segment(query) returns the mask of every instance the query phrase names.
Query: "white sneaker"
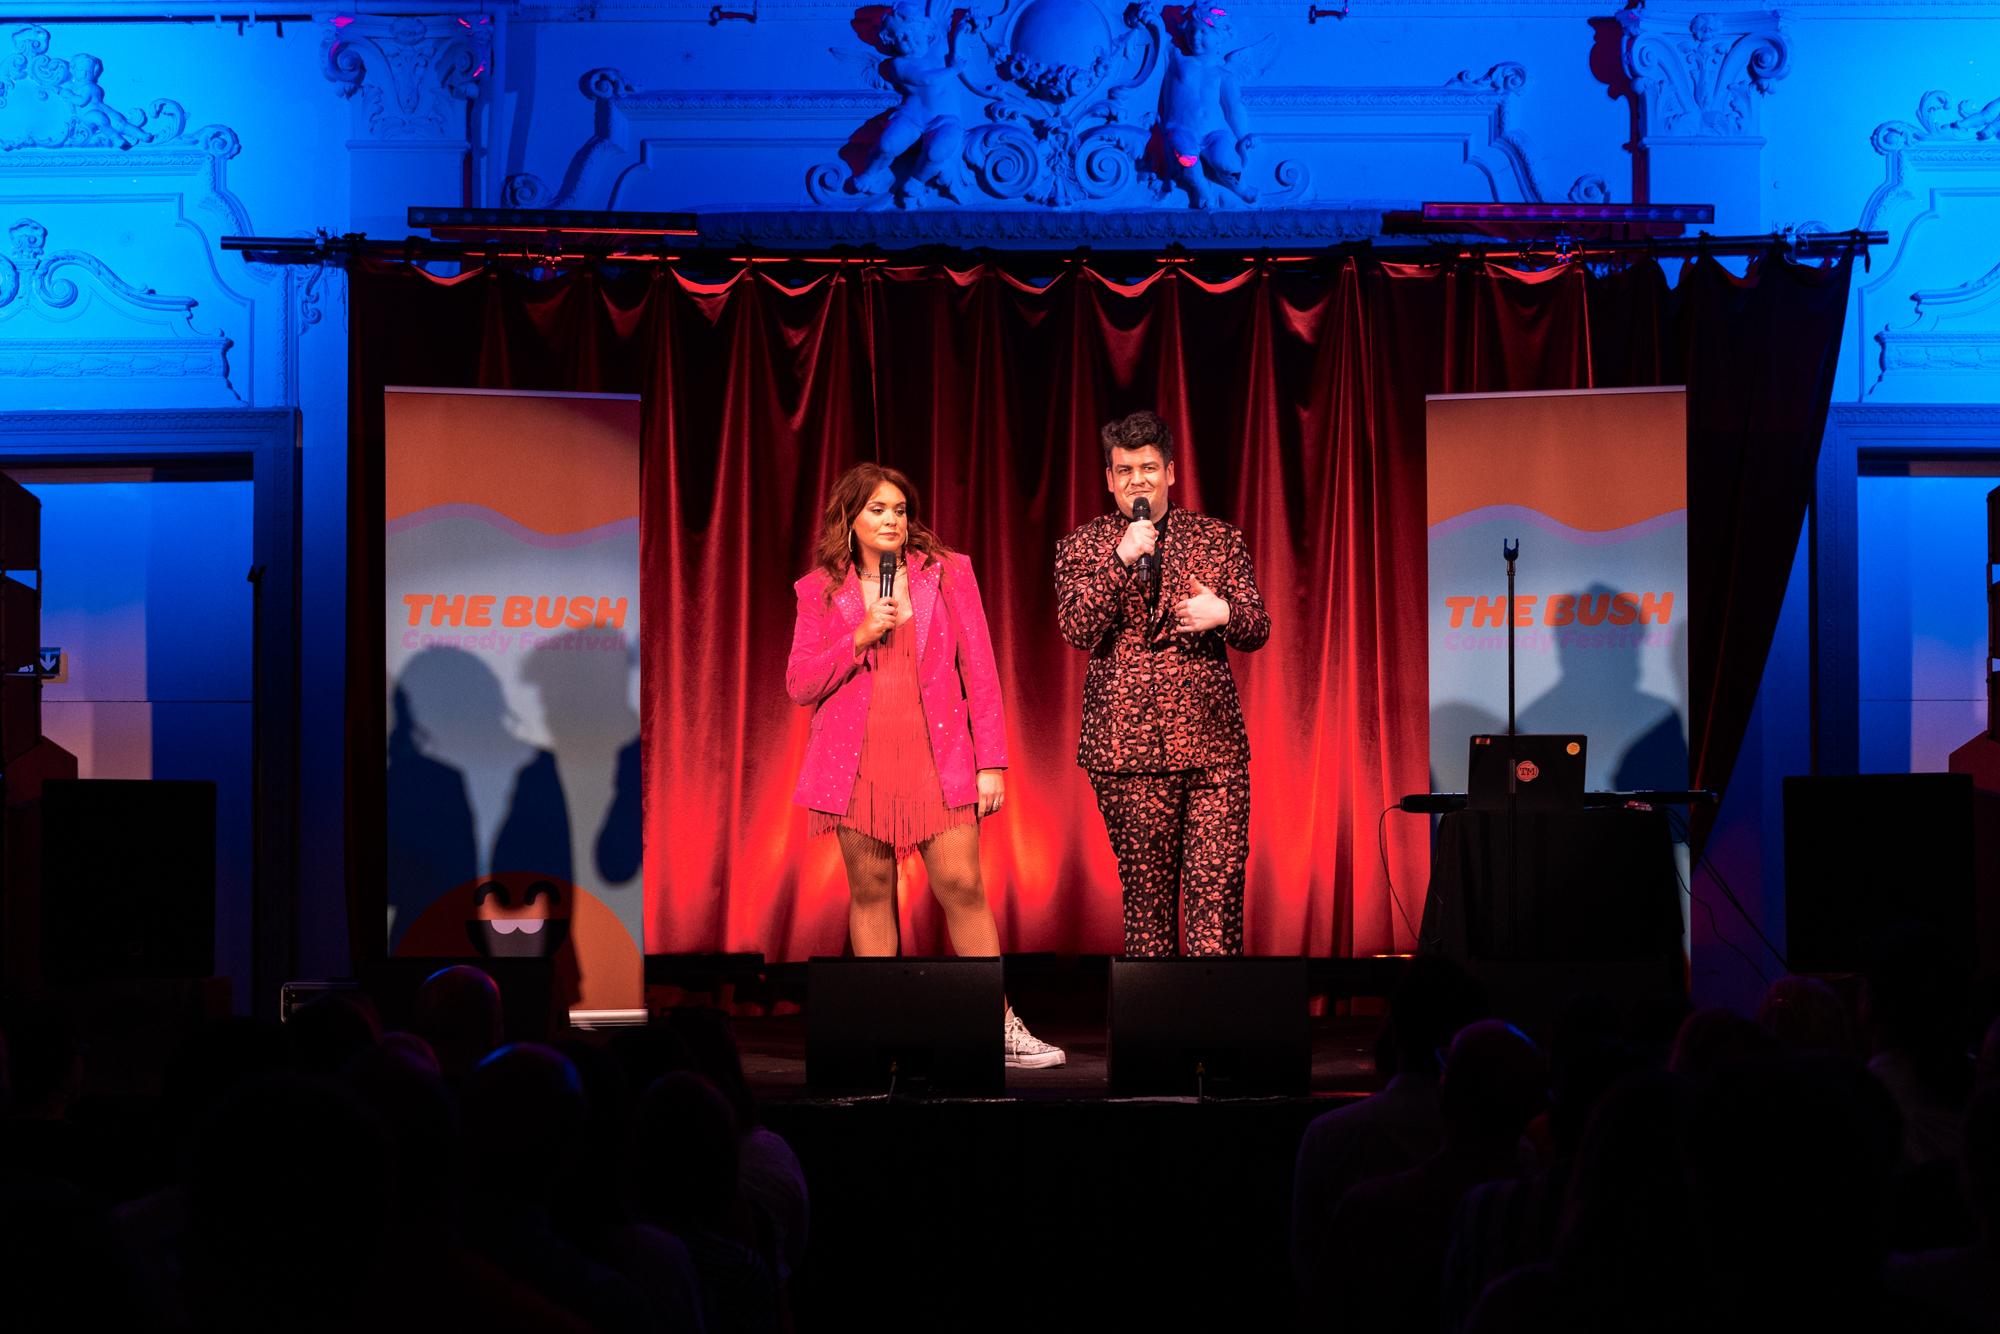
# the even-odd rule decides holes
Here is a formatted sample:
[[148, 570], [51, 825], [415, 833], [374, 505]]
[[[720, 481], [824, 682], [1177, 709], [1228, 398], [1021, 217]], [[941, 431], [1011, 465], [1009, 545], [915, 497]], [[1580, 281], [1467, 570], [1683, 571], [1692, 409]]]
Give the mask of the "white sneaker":
[[1004, 1036], [1005, 1064], [1009, 1067], [1037, 1069], [1057, 1067], [1066, 1064], [1066, 1055], [1063, 1049], [1035, 1037], [1009, 1005], [1005, 1012], [1003, 1028]]

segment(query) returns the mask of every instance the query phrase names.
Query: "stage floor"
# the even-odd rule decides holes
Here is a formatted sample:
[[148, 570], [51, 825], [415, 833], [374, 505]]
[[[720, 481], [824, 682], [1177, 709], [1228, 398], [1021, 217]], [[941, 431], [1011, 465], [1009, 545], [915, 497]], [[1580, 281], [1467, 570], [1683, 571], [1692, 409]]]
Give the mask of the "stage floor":
[[[1064, 1066], [1042, 1070], [1008, 1069], [1006, 1094], [1010, 1099], [1043, 1100], [1107, 1099], [1107, 1035], [1102, 1018], [1056, 1015], [1029, 1023], [1036, 1035], [1065, 1049], [1068, 1059]], [[765, 1101], [814, 1100], [815, 1094], [806, 1086], [805, 1061], [806, 1022], [803, 1013], [770, 1017], [739, 1017], [733, 1021], [746, 1077], [758, 1099]], [[1314, 1098], [1364, 1094], [1376, 1088], [1373, 1047], [1383, 1022], [1382, 1018], [1337, 1016], [1311, 1020], [1311, 1093]], [[1031, 1013], [1023, 1002], [1024, 1019]]]

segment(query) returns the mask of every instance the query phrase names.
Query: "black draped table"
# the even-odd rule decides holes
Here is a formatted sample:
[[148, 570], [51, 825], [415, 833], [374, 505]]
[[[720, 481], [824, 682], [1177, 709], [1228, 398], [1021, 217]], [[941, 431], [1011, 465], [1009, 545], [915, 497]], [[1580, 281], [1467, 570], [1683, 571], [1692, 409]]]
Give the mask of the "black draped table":
[[1603, 807], [1564, 813], [1518, 814], [1466, 810], [1443, 815], [1438, 826], [1431, 878], [1417, 952], [1470, 960], [1631, 962], [1679, 960], [1682, 934], [1681, 894], [1667, 814], [1659, 809]]

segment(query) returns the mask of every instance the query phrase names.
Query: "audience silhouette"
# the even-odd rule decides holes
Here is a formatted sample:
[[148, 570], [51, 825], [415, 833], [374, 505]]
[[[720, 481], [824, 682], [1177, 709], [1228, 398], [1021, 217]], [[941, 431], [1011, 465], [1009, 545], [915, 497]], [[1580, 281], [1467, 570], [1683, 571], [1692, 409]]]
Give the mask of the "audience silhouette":
[[[109, 1141], [83, 1093], [89, 1052], [57, 1009], [0, 994], [0, 1313], [8, 1330], [325, 1331], [788, 1331], [811, 1245], [806, 1176], [790, 1146], [763, 1125], [726, 1015], [694, 1007], [658, 1014], [643, 1028], [508, 1044], [500, 990], [480, 969], [458, 965], [427, 978], [410, 1010], [410, 1030], [385, 1031], [367, 998], [335, 992], [298, 1009], [281, 1028], [232, 1018], [202, 1025], [169, 1061], [147, 1127], [164, 1152]], [[1486, 995], [1460, 964], [1424, 958], [1410, 966], [1376, 1050], [1382, 1090], [1316, 1118], [1299, 1139], [1292, 1186], [1291, 1258], [1303, 1327], [1489, 1334], [1716, 1330], [2000, 1330], [2000, 1034], [1945, 944], [1919, 928], [1887, 930], [1865, 979], [1778, 978], [1751, 1019], [1723, 1009], [1686, 1012], [1668, 1041], [1670, 1007], [1579, 996], [1561, 1009], [1541, 1041], [1486, 1014]]]

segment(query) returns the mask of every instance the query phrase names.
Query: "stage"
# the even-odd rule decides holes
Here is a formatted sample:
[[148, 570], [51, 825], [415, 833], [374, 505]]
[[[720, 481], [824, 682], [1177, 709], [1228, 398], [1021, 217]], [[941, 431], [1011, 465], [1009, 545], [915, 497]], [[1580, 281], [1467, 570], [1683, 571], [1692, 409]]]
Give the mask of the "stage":
[[[1056, 1017], [1050, 1022], [1030, 1022], [1036, 1035], [1065, 1049], [1067, 1064], [1053, 1069], [1008, 1069], [1006, 1097], [997, 1099], [945, 1099], [954, 1102], [1195, 1102], [1195, 1098], [1111, 1099], [1108, 1089], [1107, 1038], [1101, 1016], [1094, 1022], [1086, 1018]], [[805, 1018], [801, 1013], [773, 1017], [739, 1018], [735, 1022], [745, 1073], [754, 1091], [768, 1107], [780, 1104], [843, 1105], [885, 1100], [883, 1096], [818, 1096], [806, 1085]], [[1311, 1096], [1301, 1101], [1313, 1103], [1363, 1094], [1375, 1088], [1373, 1045], [1383, 1021], [1378, 1017], [1316, 1017], [1312, 1022]], [[1032, 1014], [1023, 1001], [1023, 1017]], [[902, 1101], [925, 1101], [921, 1096]]]
[[1287, 1254], [1292, 1164], [1300, 1136], [1311, 1119], [1375, 1088], [1374, 1049], [1382, 1015], [1328, 1014], [1311, 1019], [1311, 1092], [1306, 1098], [1110, 1097], [1103, 962], [1086, 960], [1037, 969], [1010, 966], [1009, 995], [1036, 1034], [1065, 1048], [1068, 1064], [1045, 1070], [1008, 1069], [1005, 1097], [821, 1096], [806, 1086], [806, 1015], [800, 1011], [734, 1020], [744, 1066], [767, 1125], [787, 1139], [801, 1161], [811, 1190], [812, 1230], [807, 1264], [795, 1288], [800, 1328], [826, 1328], [866, 1320], [886, 1328], [1185, 1328], [1212, 1318], [1239, 1328], [1283, 1328], [1293, 1313]]
[[1083, 1025], [1044, 1024], [1047, 1036], [1070, 1050], [1070, 1065], [1048, 1071], [1009, 1070], [1008, 1097], [994, 1099], [814, 1098], [796, 1086], [803, 1076], [802, 1024], [781, 1019], [744, 1025], [746, 1067], [767, 1095], [764, 1118], [798, 1153], [812, 1193], [810, 1257], [795, 1289], [803, 1328], [878, 1318], [882, 1327], [938, 1329], [1024, 1327], [1186, 1328], [1214, 1319], [1238, 1328], [1283, 1328], [1293, 1311], [1287, 1254], [1293, 1157], [1311, 1119], [1355, 1096], [1369, 1078], [1375, 1021], [1340, 1019], [1315, 1022], [1313, 1097], [1109, 1099], [1105, 1091], [1105, 1037]]

